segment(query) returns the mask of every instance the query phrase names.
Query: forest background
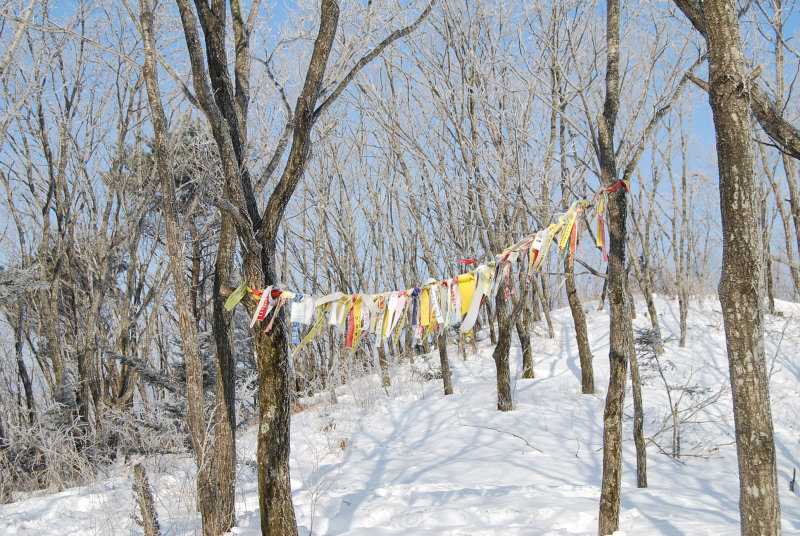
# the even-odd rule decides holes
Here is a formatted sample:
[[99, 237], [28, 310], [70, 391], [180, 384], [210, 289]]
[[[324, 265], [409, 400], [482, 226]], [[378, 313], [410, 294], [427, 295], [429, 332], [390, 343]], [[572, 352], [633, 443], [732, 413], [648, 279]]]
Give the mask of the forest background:
[[[363, 340], [352, 360], [333, 327], [290, 360], [288, 327], [253, 334], [243, 307], [222, 313], [224, 294], [245, 280], [258, 289], [273, 284], [307, 294], [378, 292], [410, 288], [464, 271], [456, 259], [475, 257], [484, 261], [553, 221], [573, 202], [609, 186], [603, 159], [608, 107], [613, 2], [321, 2], [286, 4], [104, 2], [60, 3], [30, 0], [4, 4], [0, 32], [5, 49], [0, 60], [0, 173], [5, 193], [0, 224], [0, 306], [4, 322], [0, 362], [0, 440], [4, 501], [17, 491], [81, 483], [116, 457], [192, 449], [198, 460], [198, 501], [209, 534], [230, 526], [233, 518], [229, 487], [236, 428], [254, 418], [288, 434], [290, 400], [333, 388], [349, 377], [412, 358], [414, 341], [408, 328], [396, 347]], [[694, 2], [623, 2], [618, 18], [618, 105], [610, 135], [616, 178], [629, 180], [627, 232], [617, 244], [619, 289], [649, 298], [654, 292], [678, 297], [684, 319], [689, 296], [716, 293], [724, 246], [714, 132], [708, 106], [708, 55], [705, 37], [686, 19]], [[800, 190], [792, 145], [753, 124], [751, 132], [759, 242], [753, 267], [769, 312], [775, 298], [795, 300], [800, 289]], [[737, 4], [747, 83], [757, 81], [784, 122], [800, 124], [794, 92], [800, 67], [797, 6], [775, 0]], [[523, 335], [552, 308], [570, 304], [580, 339], [581, 300], [605, 294], [606, 271], [587, 220], [575, 269], [553, 257], [512, 302], [487, 302], [481, 321], [507, 340], [512, 326]], [[293, 524], [286, 498], [286, 482], [263, 483], [262, 526]], [[288, 447], [282, 433], [266, 438], [258, 463], [282, 468]], [[447, 332], [423, 342], [444, 349]]]

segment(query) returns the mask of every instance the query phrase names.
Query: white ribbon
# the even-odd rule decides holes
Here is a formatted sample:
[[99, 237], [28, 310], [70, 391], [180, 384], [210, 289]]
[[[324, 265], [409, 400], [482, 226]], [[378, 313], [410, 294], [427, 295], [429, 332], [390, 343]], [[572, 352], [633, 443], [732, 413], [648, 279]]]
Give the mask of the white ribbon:
[[471, 331], [477, 319], [482, 298], [490, 293], [493, 276], [495, 271], [494, 266], [482, 264], [475, 270], [476, 284], [476, 288], [468, 312], [461, 325], [460, 330], [463, 334]]
[[[267, 306], [271, 295], [272, 287], [271, 285], [264, 290], [255, 310], [255, 311], [250, 323], [250, 327], [252, 328], [258, 319], [259, 313], [262, 309]], [[266, 312], [264, 317], [266, 319]]]

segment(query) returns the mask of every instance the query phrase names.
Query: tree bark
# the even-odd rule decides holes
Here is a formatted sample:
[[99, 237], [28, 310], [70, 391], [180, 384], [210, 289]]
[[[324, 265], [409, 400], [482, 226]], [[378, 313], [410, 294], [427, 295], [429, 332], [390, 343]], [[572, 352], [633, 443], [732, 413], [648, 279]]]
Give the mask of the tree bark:
[[766, 294], [766, 312], [775, 315], [775, 301], [773, 283], [773, 271], [770, 241], [772, 228], [767, 223], [767, 198], [768, 194], [765, 190], [761, 195], [759, 202], [759, 217], [762, 230], [761, 242], [763, 250], [763, 256], [765, 264], [764, 277], [764, 282]]
[[[431, 276], [438, 272], [434, 256], [426, 235], [418, 206], [413, 196], [408, 196], [409, 210], [417, 229], [415, 236], [420, 242], [424, 260]], [[438, 348], [441, 366], [443, 385], [445, 395], [453, 394], [452, 381], [446, 346], [446, 337], [445, 326], [441, 325], [439, 329], [438, 340]], [[411, 176], [397, 140], [393, 133], [392, 140], [392, 147], [402, 174], [409, 191], [414, 191]], [[422, 338], [426, 353], [430, 351], [426, 338]]]
[[[492, 309], [488, 299], [483, 302], [485, 305], [485, 312], [490, 335], [490, 340], [491, 344], [496, 345], [498, 340], [498, 335], [495, 328], [495, 322], [494, 322], [496, 315], [493, 315]], [[477, 330], [474, 332], [477, 333]]]
[[530, 304], [525, 304], [523, 311], [522, 318], [516, 322], [516, 327], [521, 346], [523, 368], [522, 375], [523, 379], [534, 379], [535, 375], [533, 366], [532, 347], [530, 333], [531, 320], [532, 314], [530, 310]]
[[[301, 178], [310, 153], [312, 128], [323, 110], [328, 108], [360, 70], [390, 44], [414, 31], [432, 10], [433, 0], [413, 23], [393, 32], [357, 62], [321, 104], [317, 107], [339, 19], [339, 6], [337, 0], [322, 0], [320, 10], [320, 23], [303, 84], [293, 112], [289, 110], [287, 123], [272, 159], [257, 184], [264, 184], [272, 175], [283, 155], [289, 133], [292, 137], [291, 146], [282, 175], [275, 185], [261, 215], [248, 169], [246, 152], [247, 112], [249, 97], [249, 35], [258, 12], [258, 3], [253, 5], [249, 15], [245, 17], [237, 0], [230, 1], [236, 56], [233, 79], [226, 54], [226, 7], [224, 1], [196, 2], [193, 7], [188, 0], [177, 0], [191, 67], [196, 99], [209, 122], [219, 153], [225, 179], [224, 194], [218, 205], [232, 218], [241, 246], [243, 267], [248, 285], [257, 288], [265, 288], [278, 282], [276, 271], [277, 238], [285, 210]], [[296, 535], [297, 529], [292, 505], [288, 463], [289, 441], [290, 370], [284, 314], [280, 313], [269, 333], [263, 333], [258, 325], [255, 337], [256, 364], [258, 368], [260, 405], [258, 443], [259, 493], [262, 533]], [[249, 299], [243, 302], [252, 315], [255, 304]], [[205, 52], [202, 47], [198, 27], [202, 28], [205, 41]]]
[[289, 436], [291, 390], [284, 316], [282, 312], [268, 334], [259, 329], [255, 333], [255, 345], [258, 373], [259, 423], [257, 441], [257, 452], [259, 499], [262, 534], [275, 535], [297, 535], [297, 529], [291, 495], [291, 485], [289, 467]]
[[549, 287], [542, 273], [541, 277], [542, 281], [541, 286], [536, 278], [537, 277], [532, 278], [534, 289], [541, 305], [543, 314], [548, 328], [548, 338], [552, 340], [555, 336], [553, 323], [550, 314], [550, 294]]
[[143, 465], [137, 463], [134, 467], [134, 478], [133, 491], [141, 513], [141, 525], [145, 536], [156, 536], [160, 535], [160, 529], [154, 504], [152, 491], [148, 482], [146, 472]]
[[[784, 51], [785, 43], [783, 33], [784, 20], [783, 15], [785, 11], [782, 0], [773, 0], [773, 7], [776, 13], [771, 21], [775, 34], [775, 70], [776, 80], [775, 89], [776, 105], [778, 109], [783, 110], [785, 102], [785, 66]], [[798, 252], [800, 252], [800, 190], [795, 159], [784, 153], [781, 157], [789, 191], [789, 204], [795, 231], [795, 238], [797, 242]], [[800, 270], [791, 265], [790, 272], [793, 277], [796, 292], [800, 294]], [[771, 258], [767, 253], [767, 267], [768, 281], [771, 282]], [[791, 248], [788, 243], [790, 235], [786, 235], [787, 247], [787, 254], [791, 256]], [[774, 312], [774, 300], [770, 294], [770, 304]], [[782, 217], [784, 212], [780, 210]]]
[[655, 337], [654, 348], [655, 353], [660, 354], [664, 353], [663, 342], [657, 310], [655, 306], [653, 291], [652, 275], [649, 263], [645, 262], [644, 266], [640, 268], [638, 263], [635, 259], [631, 259], [631, 264], [634, 270], [634, 274], [639, 283], [640, 289], [643, 293], [650, 318]]
[[511, 330], [513, 326], [512, 318], [505, 310], [505, 300], [502, 292], [498, 292], [495, 301], [496, 305], [495, 310], [498, 323], [497, 329], [498, 333], [498, 341], [493, 352], [493, 358], [495, 362], [497, 376], [496, 380], [497, 388], [497, 409], [500, 411], [509, 411], [513, 409], [513, 404], [510, 380], [510, 369], [509, 358], [511, 335]]
[[[495, 314], [497, 321], [497, 342], [493, 354], [497, 375], [497, 390], [498, 402], [497, 406], [499, 411], [509, 411], [513, 409], [513, 403], [510, 376], [509, 354], [511, 343], [511, 331], [517, 324], [520, 315], [528, 300], [528, 286], [525, 282], [524, 270], [520, 270], [519, 277], [519, 283], [520, 291], [514, 300], [510, 295], [507, 300], [503, 290], [499, 290], [495, 297]], [[516, 277], [512, 269], [509, 278]]]
[[23, 386], [27, 411], [27, 420], [29, 425], [34, 425], [36, 418], [35, 402], [32, 385], [24, 360], [23, 353], [23, 332], [24, 310], [25, 307], [24, 300], [20, 300], [17, 311], [16, 320], [12, 325], [14, 336], [15, 353], [19, 378]]
[[635, 349], [635, 343], [633, 338], [632, 319], [628, 316], [630, 336], [628, 340], [630, 363], [630, 369], [634, 407], [633, 435], [636, 453], [637, 479], [637, 488], [647, 488], [647, 473], [646, 446], [643, 435], [643, 424], [644, 420], [638, 359]]
[[[620, 188], [617, 192], [609, 194], [608, 210], [609, 250], [607, 289], [610, 313], [609, 357], [610, 363], [610, 377], [604, 413], [603, 458], [602, 485], [599, 512], [599, 535], [610, 534], [617, 530], [619, 525], [622, 455], [622, 419], [626, 378], [630, 312], [625, 284], [625, 258], [627, 203], [624, 189]], [[620, 9], [618, 0], [608, 0], [606, 39], [607, 49], [606, 92], [602, 116], [598, 116], [598, 157], [601, 173], [601, 184], [608, 189], [617, 182], [617, 167], [614, 145], [614, 132], [619, 104], [619, 43]]]
[[186, 369], [187, 422], [197, 465], [197, 505], [201, 515], [203, 536], [215, 536], [220, 534], [220, 521], [215, 486], [213, 479], [212, 457], [207, 440], [203, 407], [203, 371], [198, 343], [197, 328], [191, 306], [190, 291], [183, 259], [183, 233], [174, 204], [175, 194], [175, 182], [170, 170], [167, 140], [169, 129], [163, 108], [158, 81], [153, 36], [153, 11], [147, 0], [140, 0], [140, 11], [145, 59], [143, 70], [152, 117], [156, 168], [159, 177], [173, 291], [179, 316], [179, 324]]
[[221, 287], [229, 282], [235, 247], [235, 230], [229, 214], [222, 214], [219, 243], [214, 274], [212, 304], [212, 332], [215, 343], [216, 361], [214, 453], [216, 483], [219, 505], [221, 530], [227, 533], [235, 524], [236, 449], [235, 435], [236, 425], [235, 402], [235, 364], [231, 342], [231, 323], [230, 314], [224, 307]]
[[709, 54], [709, 98], [714, 120], [720, 179], [720, 198], [723, 232], [722, 274], [718, 289], [723, 311], [733, 399], [740, 481], [740, 520], [742, 535], [776, 535], [781, 533], [780, 508], [777, 484], [775, 448], [766, 369], [763, 332], [763, 303], [760, 283], [763, 275], [762, 249], [756, 198], [756, 186], [751, 138], [753, 126], [750, 117], [750, 106], [756, 111], [755, 87], [750, 84], [745, 69], [735, 3], [729, 0], [704, 0], [700, 7]]
[[[682, 233], [678, 243], [680, 250], [677, 256], [678, 260], [676, 271], [676, 279], [679, 309], [679, 328], [680, 332], [679, 347], [684, 348], [686, 346], [688, 331], [688, 324], [689, 292], [687, 287], [688, 283], [688, 257], [685, 244], [688, 241]], [[682, 193], [682, 203], [681, 216], [683, 228], [688, 228], [686, 194], [684, 190]], [[682, 179], [683, 186], [686, 185], [685, 173]]]
[[581, 384], [582, 394], [592, 394], [595, 392], [591, 349], [589, 344], [586, 320], [582, 305], [578, 297], [574, 279], [574, 267], [569, 265], [569, 260], [564, 260], [565, 280], [565, 287], [570, 308], [572, 315], [578, 349], [581, 371]]
[[[297, 530], [292, 502], [289, 470], [290, 404], [290, 382], [289, 359], [284, 315], [281, 314], [270, 332], [256, 331], [256, 358], [258, 367], [260, 408], [258, 440], [259, 496], [262, 534], [297, 535]], [[265, 288], [276, 283], [275, 265], [279, 225], [288, 202], [301, 177], [310, 148], [310, 140], [315, 105], [319, 96], [325, 71], [338, 24], [339, 8], [336, 0], [324, 0], [321, 8], [320, 25], [302, 91], [298, 99], [294, 114], [295, 124], [291, 148], [283, 174], [268, 201], [262, 222], [263, 240], [260, 267], [251, 261], [248, 270], [248, 280], [255, 281], [261, 279], [261, 269]]]
[[440, 326], [440, 332], [438, 336], [438, 348], [442, 373], [444, 392], [445, 395], [452, 395], [453, 391], [452, 376], [449, 364], [446, 348], [446, 336], [444, 332], [444, 326]]
[[[581, 370], [581, 386], [583, 394], [594, 394], [594, 382], [592, 361], [593, 357], [589, 343], [585, 314], [577, 292], [574, 277], [574, 267], [569, 260], [565, 258], [564, 265], [565, 289], [573, 320]], [[562, 198], [562, 210], [566, 212], [569, 207], [569, 197], [572, 187], [570, 183], [567, 156], [569, 150], [566, 143], [566, 128], [564, 114], [566, 103], [563, 93], [560, 72], [554, 61], [554, 65], [551, 69], [553, 81], [552, 97], [554, 114], [551, 118], [551, 146], [555, 145], [555, 112], [557, 100], [559, 122], [558, 129], [558, 142], [560, 150], [560, 163]]]
[[387, 357], [385, 348], [381, 340], [376, 341], [378, 354], [379, 358], [379, 365], [381, 376], [381, 381], [383, 388], [391, 386], [391, 380], [389, 374], [389, 369]]

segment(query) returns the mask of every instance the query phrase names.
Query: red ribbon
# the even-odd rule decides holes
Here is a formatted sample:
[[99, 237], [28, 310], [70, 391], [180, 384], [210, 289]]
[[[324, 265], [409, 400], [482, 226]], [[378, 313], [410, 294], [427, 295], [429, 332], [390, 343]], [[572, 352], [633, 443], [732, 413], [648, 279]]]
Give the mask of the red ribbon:
[[605, 236], [604, 225], [604, 218], [603, 214], [598, 215], [599, 225], [599, 233], [601, 237], [601, 243], [602, 257], [604, 262], [607, 262], [608, 260]]
[[570, 250], [569, 259], [569, 266], [571, 269], [574, 265], [574, 260], [576, 248], [577, 236], [577, 229], [579, 222], [576, 218], [576, 221], [572, 228], [570, 237], [569, 246]]
[[624, 188], [625, 192], [629, 194], [631, 193], [628, 186], [627, 182], [621, 179], [616, 183], [616, 184], [611, 187], [607, 189], [607, 191], [612, 193], [617, 191], [621, 188]]
[[[348, 315], [348, 325], [346, 341], [346, 348], [351, 349], [353, 348], [353, 341], [355, 333], [355, 314], [354, 307], [351, 308]], [[354, 296], [352, 298], [354, 302], [358, 297]]]
[[[274, 311], [270, 321], [264, 331], [264, 333], [269, 332], [280, 310], [286, 301], [286, 298], [281, 297], [278, 304]], [[281, 291], [277, 291], [280, 293], [283, 293]]]

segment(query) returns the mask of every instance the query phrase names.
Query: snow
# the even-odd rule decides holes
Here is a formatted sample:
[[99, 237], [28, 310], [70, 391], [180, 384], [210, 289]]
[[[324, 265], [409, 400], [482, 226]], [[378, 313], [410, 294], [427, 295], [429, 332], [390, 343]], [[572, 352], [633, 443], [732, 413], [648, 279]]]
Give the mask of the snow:
[[[466, 362], [454, 348], [449, 352], [456, 394], [445, 398], [440, 380], [424, 381], [419, 371], [438, 362], [437, 353], [392, 370], [392, 386], [384, 391], [377, 376], [357, 380], [338, 389], [338, 404], [329, 404], [326, 394], [306, 401], [310, 407], [292, 418], [292, 482], [299, 533], [323, 535], [567, 535], [596, 533], [602, 462], [602, 419], [608, 375], [608, 315], [591, 302], [586, 307], [595, 371], [596, 395], [580, 395], [580, 368], [569, 309], [554, 311], [555, 339], [546, 339], [538, 326], [533, 341], [536, 379], [522, 380], [519, 344], [512, 346], [512, 371], [515, 409], [508, 413], [496, 412], [495, 375], [489, 340], [481, 338], [476, 355], [468, 349]], [[691, 303], [687, 348], [678, 348], [678, 304], [665, 298], [657, 301], [663, 333], [668, 339], [661, 361], [664, 377], [642, 357], [643, 395], [648, 461], [648, 489], [636, 489], [631, 397], [626, 398], [622, 501], [619, 535], [735, 534], [739, 532], [737, 463], [722, 321], [719, 303], [710, 298]], [[71, 535], [142, 534], [133, 520], [132, 468], [121, 463], [93, 485], [35, 497], [0, 506], [0, 534]], [[800, 459], [800, 304], [779, 303], [784, 316], [767, 316], [765, 350], [770, 371], [784, 534], [800, 533], [799, 491], [790, 493], [788, 483]], [[163, 535], [199, 533], [198, 514], [194, 511], [193, 462], [185, 457], [163, 456], [146, 460]], [[255, 428], [238, 436], [237, 535], [260, 535], [255, 464]], [[680, 459], [671, 458], [672, 430], [665, 385], [669, 385], [682, 417]], [[639, 303], [635, 327], [650, 326]]]

